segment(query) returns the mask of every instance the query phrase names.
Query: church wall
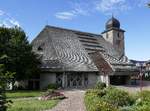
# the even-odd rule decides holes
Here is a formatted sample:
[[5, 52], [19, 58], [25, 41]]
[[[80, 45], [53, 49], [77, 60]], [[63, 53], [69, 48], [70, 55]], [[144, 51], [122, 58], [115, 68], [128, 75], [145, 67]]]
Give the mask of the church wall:
[[94, 73], [89, 73], [88, 76], [88, 87], [92, 87], [93, 86], [97, 83], [98, 79], [98, 75]]
[[110, 43], [113, 44], [113, 38], [114, 34], [113, 36], [113, 30], [105, 33], [103, 33], [103, 38]]
[[[48, 84], [52, 83], [56, 83], [56, 74], [54, 73], [47, 73], [45, 74], [41, 74], [40, 77], [40, 89], [46, 88], [48, 85]], [[88, 77], [88, 86], [86, 87], [92, 87], [97, 83], [98, 79], [98, 75], [95, 73], [87, 73]]]
[[111, 43], [116, 50], [120, 56], [125, 55], [124, 39], [124, 32], [116, 30], [111, 30], [109, 31], [108, 31], [104, 33], [103, 32], [103, 37], [107, 42]]
[[44, 74], [41, 74], [40, 77], [40, 89], [46, 88], [48, 84], [52, 83], [56, 83], [56, 74], [54, 73], [48, 73]]
[[124, 43], [124, 32], [116, 31], [115, 30], [113, 31], [114, 35], [114, 43], [113, 41], [114, 47], [119, 53], [121, 55], [125, 53], [124, 50], [125, 52]]
[[99, 80], [101, 82], [106, 83], [107, 87], [108, 86], [110, 85], [110, 76], [109, 75], [105, 75], [104, 77], [104, 75], [100, 75]]

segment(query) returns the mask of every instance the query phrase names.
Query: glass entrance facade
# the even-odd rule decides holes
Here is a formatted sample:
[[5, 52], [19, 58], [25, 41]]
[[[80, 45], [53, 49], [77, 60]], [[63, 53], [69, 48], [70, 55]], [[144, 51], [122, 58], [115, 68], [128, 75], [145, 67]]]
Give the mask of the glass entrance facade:
[[56, 77], [56, 83], [63, 87], [72, 88], [76, 88], [87, 87], [88, 85], [88, 74], [72, 72], [73, 73], [69, 73], [57, 74]]

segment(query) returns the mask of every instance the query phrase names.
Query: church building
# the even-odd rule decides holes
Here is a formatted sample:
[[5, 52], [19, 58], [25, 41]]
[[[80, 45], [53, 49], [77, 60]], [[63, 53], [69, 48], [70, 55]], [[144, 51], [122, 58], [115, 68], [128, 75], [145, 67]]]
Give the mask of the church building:
[[124, 30], [120, 28], [120, 22], [115, 18], [113, 17], [106, 22], [105, 30], [100, 34], [96, 34], [85, 32], [68, 29], [58, 27], [50, 26], [46, 26], [32, 42], [33, 47], [33, 51], [40, 57], [41, 61], [41, 68], [42, 72], [40, 75], [40, 89], [47, 87], [50, 83], [58, 84], [62, 87], [67, 88], [72, 88], [91, 87], [95, 85], [98, 81], [105, 82], [107, 85], [112, 84], [116, 85], [127, 84], [130, 82], [130, 77], [138, 73], [136, 66], [132, 63], [131, 63], [125, 54], [125, 45], [124, 41], [125, 37], [124, 34]]

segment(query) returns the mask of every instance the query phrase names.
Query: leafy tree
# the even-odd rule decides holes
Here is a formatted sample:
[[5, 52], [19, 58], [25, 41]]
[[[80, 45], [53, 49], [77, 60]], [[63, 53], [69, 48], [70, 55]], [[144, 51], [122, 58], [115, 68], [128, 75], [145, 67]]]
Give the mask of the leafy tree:
[[25, 33], [22, 29], [17, 27], [13, 28], [9, 28], [1, 27], [0, 30], [0, 51], [2, 54], [6, 54], [8, 56], [7, 59], [2, 63], [5, 65], [6, 69], [7, 70], [11, 72], [15, 72], [14, 78], [16, 79], [14, 80], [24, 80], [29, 78], [34, 74], [38, 74], [40, 70], [38, 66], [40, 63], [38, 59], [37, 60], [37, 55], [34, 54], [34, 52], [32, 52], [32, 48], [31, 44], [28, 43], [27, 37]]
[[33, 74], [37, 73], [40, 71], [38, 67], [38, 66], [40, 63], [36, 56], [32, 51], [32, 47], [29, 43], [26, 36], [24, 31], [20, 28], [16, 27], [14, 28], [10, 28], [0, 27], [0, 111], [6, 111], [7, 107], [8, 101], [6, 100], [5, 91], [7, 84], [14, 76], [15, 80], [22, 80], [30, 78], [32, 75]]
[[11, 77], [12, 79], [12, 77], [14, 73], [9, 73], [11, 72], [5, 71], [5, 69], [4, 64], [1, 64], [1, 62], [8, 56], [4, 55], [2, 56], [0, 56], [0, 111], [6, 111], [7, 107], [7, 104], [11, 101], [6, 100], [5, 91], [6, 86], [7, 82]]
[[6, 111], [7, 107], [8, 101], [6, 100], [5, 91], [7, 84], [14, 76], [15, 80], [22, 80], [30, 78], [32, 75], [33, 74], [37, 73], [40, 71], [38, 67], [38, 66], [40, 63], [36, 56], [32, 51], [32, 47], [29, 43], [26, 36], [25, 32], [20, 28], [17, 27], [13, 28], [0, 27], [0, 111]]

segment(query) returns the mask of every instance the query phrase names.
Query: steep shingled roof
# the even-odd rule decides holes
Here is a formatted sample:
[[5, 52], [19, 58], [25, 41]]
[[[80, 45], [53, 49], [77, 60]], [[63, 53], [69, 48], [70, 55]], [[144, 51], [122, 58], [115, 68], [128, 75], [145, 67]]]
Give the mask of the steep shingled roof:
[[[56, 69], [68, 71], [97, 71], [97, 69], [93, 62], [91, 60], [80, 42], [76, 33], [70, 30], [67, 30], [48, 26], [44, 28], [44, 29], [38, 36], [38, 37], [34, 39], [32, 43], [33, 45], [33, 51], [41, 55], [42, 61], [42, 68], [51, 69], [56, 70]], [[42, 50], [38, 50], [39, 46]]]
[[[117, 64], [120, 64], [120, 66], [123, 64], [127, 64], [125, 65], [132, 69], [129, 64], [128, 61], [124, 61], [123, 59], [119, 57], [117, 52], [110, 43], [107, 42], [101, 35], [84, 32], [67, 29], [56, 27], [50, 26], [46, 26], [42, 31], [32, 42], [33, 47], [33, 51], [37, 53], [41, 57], [42, 63], [41, 69], [42, 68], [51, 71], [63, 71], [61, 70], [68, 71], [88, 71], [86, 72], [93, 71], [99, 71], [90, 57], [89, 54], [94, 52], [96, 51], [100, 51], [103, 55], [104, 58], [112, 64], [116, 64], [116, 66], [118, 66]], [[123, 68], [125, 68], [124, 67], [120, 67]]]

